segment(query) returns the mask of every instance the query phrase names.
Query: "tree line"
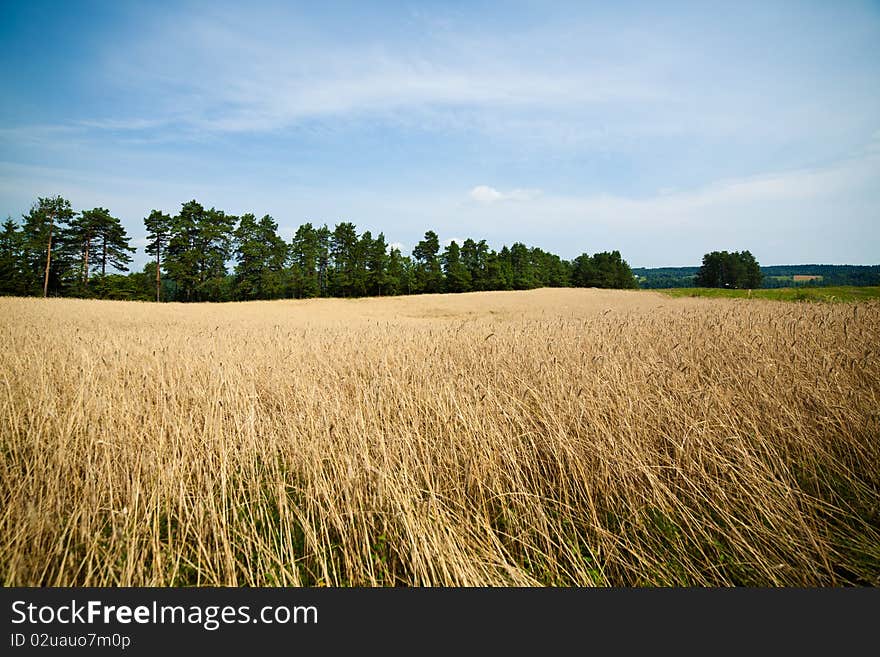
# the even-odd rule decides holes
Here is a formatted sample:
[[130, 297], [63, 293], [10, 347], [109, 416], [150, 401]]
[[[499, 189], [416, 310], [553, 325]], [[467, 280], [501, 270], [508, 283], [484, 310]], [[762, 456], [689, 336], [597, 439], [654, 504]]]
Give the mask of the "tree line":
[[[763, 265], [759, 267], [762, 275], [760, 288], [801, 287], [854, 286], [880, 286], [880, 265], [848, 265], [801, 264], [797, 265]], [[690, 287], [696, 286], [695, 280], [700, 267], [683, 267], [633, 268], [633, 272], [639, 281], [640, 289], [656, 289]], [[820, 277], [797, 281], [797, 276]]]
[[350, 297], [495, 290], [516, 290], [565, 286], [638, 288], [636, 278], [618, 251], [581, 255], [570, 262], [536, 247], [518, 242], [495, 251], [483, 240], [465, 239], [460, 245], [454, 240], [441, 249], [438, 235], [429, 229], [408, 255], [388, 243], [383, 233], [360, 232], [352, 222], [341, 222], [332, 227], [302, 223], [288, 243], [279, 235], [277, 222], [268, 214], [259, 219], [252, 212], [237, 216], [191, 201], [183, 203], [175, 216], [154, 209], [144, 220], [148, 261], [141, 272], [128, 272], [134, 250], [122, 222], [103, 207], [74, 212], [68, 200], [58, 197], [39, 198], [18, 224], [9, 217], [0, 229], [0, 294], [87, 297], [189, 302], [322, 297]]

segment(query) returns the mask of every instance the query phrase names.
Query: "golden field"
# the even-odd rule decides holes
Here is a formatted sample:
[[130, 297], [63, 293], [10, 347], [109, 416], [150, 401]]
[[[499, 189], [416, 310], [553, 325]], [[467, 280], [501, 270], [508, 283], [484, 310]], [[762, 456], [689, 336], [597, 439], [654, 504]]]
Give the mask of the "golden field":
[[53, 299], [0, 298], [0, 582], [15, 585], [368, 585], [880, 585], [880, 303], [834, 305], [668, 297], [652, 292], [560, 289], [349, 300], [336, 299], [187, 305]]

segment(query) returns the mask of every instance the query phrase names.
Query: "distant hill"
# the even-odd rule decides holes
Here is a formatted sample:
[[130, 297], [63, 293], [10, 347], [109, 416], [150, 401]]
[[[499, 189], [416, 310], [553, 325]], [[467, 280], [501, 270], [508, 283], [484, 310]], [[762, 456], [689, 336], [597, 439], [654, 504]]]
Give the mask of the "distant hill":
[[[802, 265], [777, 265], [761, 267], [763, 277], [762, 288], [771, 288], [805, 286], [839, 286], [843, 285], [866, 286], [880, 286], [880, 265], [838, 265], [804, 264]], [[648, 289], [686, 287], [692, 287], [699, 267], [662, 267], [660, 268], [633, 268], [633, 273], [638, 277], [640, 287]]]

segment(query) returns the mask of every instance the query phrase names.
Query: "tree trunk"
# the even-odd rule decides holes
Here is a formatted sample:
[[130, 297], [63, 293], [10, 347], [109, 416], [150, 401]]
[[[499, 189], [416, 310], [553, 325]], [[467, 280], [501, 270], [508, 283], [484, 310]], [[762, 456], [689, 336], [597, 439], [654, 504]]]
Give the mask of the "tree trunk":
[[160, 278], [160, 253], [159, 255], [160, 248], [157, 240], [156, 249], [156, 299], [157, 303], [160, 302], [161, 279]]
[[44, 298], [47, 297], [49, 276], [51, 258], [51, 254], [52, 236], [53, 228], [50, 223], [47, 251], [47, 256], [44, 280]]
[[107, 249], [107, 239], [105, 236], [103, 240], [102, 264], [102, 277], [106, 276]]
[[86, 243], [85, 247], [84, 268], [84, 282], [87, 287], [89, 280], [89, 265], [90, 243], [90, 237]]

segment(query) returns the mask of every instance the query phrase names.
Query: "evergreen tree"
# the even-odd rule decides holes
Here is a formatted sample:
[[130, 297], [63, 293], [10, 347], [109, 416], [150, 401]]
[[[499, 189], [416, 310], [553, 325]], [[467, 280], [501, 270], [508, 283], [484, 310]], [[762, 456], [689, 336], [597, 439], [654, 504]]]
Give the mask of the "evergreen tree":
[[219, 301], [231, 297], [231, 285], [227, 278], [226, 264], [232, 254], [232, 240], [236, 217], [215, 209], [205, 210], [201, 204], [193, 200], [182, 205], [180, 212], [171, 220], [171, 230], [165, 257], [166, 274], [172, 278], [178, 299], [185, 301]]
[[572, 266], [571, 281], [574, 286], [583, 287], [630, 289], [638, 287], [638, 283], [629, 266], [622, 258], [620, 252], [616, 251], [596, 253], [591, 257], [584, 253], [573, 261]]
[[235, 295], [239, 300], [280, 298], [284, 294], [283, 275], [284, 266], [287, 259], [287, 246], [277, 232], [278, 225], [271, 216], [266, 215], [258, 222], [253, 214], [248, 213], [242, 216], [234, 234], [235, 255], [237, 260], [235, 271]]
[[349, 222], [341, 222], [335, 227], [330, 240], [330, 251], [333, 263], [330, 282], [330, 290], [333, 296], [349, 297], [353, 296], [357, 275], [357, 248], [358, 238], [354, 224]]
[[173, 281], [177, 298], [182, 301], [198, 301], [197, 295], [201, 281], [200, 262], [200, 239], [199, 226], [204, 222], [205, 211], [202, 205], [193, 200], [183, 204], [178, 214], [172, 218], [170, 234], [166, 251], [165, 264], [166, 273]]
[[318, 273], [320, 294], [323, 298], [329, 295], [329, 278], [331, 255], [331, 232], [326, 224], [316, 231], [318, 242]]
[[398, 247], [390, 248], [387, 267], [387, 294], [392, 295], [409, 294], [410, 285], [409, 282], [409, 258], [405, 258]]
[[154, 266], [156, 301], [161, 301], [161, 268], [163, 261], [164, 253], [170, 239], [172, 227], [172, 220], [170, 216], [155, 209], [143, 220], [147, 231], [147, 238], [146, 253], [155, 257]]
[[535, 269], [529, 249], [523, 244], [518, 242], [513, 244], [510, 250], [510, 263], [512, 274], [511, 284], [513, 289], [520, 290], [532, 289], [537, 287], [537, 283]]
[[577, 287], [598, 287], [592, 258], [585, 253], [575, 258], [572, 264], [572, 284]]
[[484, 289], [489, 290], [513, 290], [513, 268], [510, 249], [504, 245], [498, 253], [490, 251], [487, 257], [487, 261], [486, 284]]
[[237, 262], [235, 269], [235, 295], [237, 299], [249, 300], [261, 298], [261, 287], [263, 270], [267, 257], [267, 245], [263, 243], [255, 216], [251, 213], [246, 213], [240, 217], [239, 223], [234, 232], [234, 245]]
[[24, 221], [22, 226], [24, 254], [26, 262], [25, 285], [30, 294], [41, 290], [44, 297], [48, 295], [49, 291], [60, 292], [62, 283], [62, 277], [67, 264], [62, 253], [53, 259], [53, 241], [64, 229], [74, 214], [69, 201], [59, 196], [45, 198], [40, 197], [27, 214], [23, 216]]
[[544, 251], [537, 247], [530, 250], [530, 254], [535, 274], [535, 281], [538, 286], [545, 287], [564, 287], [570, 285], [570, 280], [571, 276], [569, 263], [563, 260], [559, 256]]
[[284, 297], [286, 280], [285, 271], [285, 264], [288, 258], [288, 246], [278, 233], [278, 225], [271, 216], [265, 214], [260, 221], [258, 227], [267, 244], [266, 265], [263, 271], [262, 290], [265, 298], [274, 299]]
[[380, 296], [390, 293], [388, 289], [389, 281], [388, 269], [390, 260], [388, 252], [388, 246], [385, 238], [384, 233], [380, 233], [369, 245], [366, 264], [367, 276], [367, 293], [371, 295], [376, 295]]
[[464, 242], [461, 248], [461, 259], [469, 274], [471, 289], [477, 291], [489, 289], [487, 277], [487, 269], [489, 252], [489, 248], [485, 240], [482, 240], [478, 243], [468, 237]]
[[439, 240], [436, 232], [428, 230], [425, 234], [424, 239], [416, 244], [412, 252], [415, 263], [415, 278], [413, 282], [414, 292], [419, 293], [435, 293], [443, 291], [443, 276], [439, 256]]
[[353, 256], [354, 267], [352, 272], [351, 291], [352, 296], [366, 296], [368, 292], [370, 280], [368, 268], [368, 262], [373, 246], [374, 241], [370, 231], [365, 231], [357, 241], [353, 248], [354, 258]]
[[99, 243], [97, 232], [99, 208], [83, 211], [71, 219], [67, 228], [59, 234], [59, 248], [64, 251], [71, 263], [77, 271], [77, 286], [83, 294], [87, 292], [91, 269], [95, 267], [95, 255], [98, 251]]
[[[81, 213], [82, 223], [76, 235], [76, 244], [85, 259], [90, 261], [84, 269], [100, 269], [101, 276], [106, 276], [108, 265], [119, 271], [128, 271], [128, 265], [133, 261], [129, 254], [136, 250], [129, 245], [129, 238], [124, 227], [118, 218], [112, 216], [108, 210], [103, 208], [96, 208]], [[95, 258], [89, 259], [89, 250], [94, 250]], [[88, 282], [88, 274], [86, 270], [85, 282]]]
[[291, 294], [296, 298], [310, 298], [319, 296], [322, 290], [319, 269], [321, 246], [318, 232], [309, 222], [300, 226], [291, 241], [289, 251]]
[[24, 277], [24, 258], [23, 233], [9, 216], [0, 229], [0, 295], [18, 295], [27, 293]]
[[470, 273], [461, 260], [461, 250], [457, 243], [453, 240], [445, 249], [442, 258], [443, 269], [445, 276], [445, 288], [447, 292], [465, 292], [470, 290], [471, 282]]
[[198, 293], [201, 300], [210, 301], [221, 301], [232, 297], [231, 281], [227, 280], [227, 261], [232, 257], [232, 243], [237, 217], [216, 209], [212, 208], [204, 213], [203, 219], [198, 228], [198, 241], [200, 253], [200, 283]]

